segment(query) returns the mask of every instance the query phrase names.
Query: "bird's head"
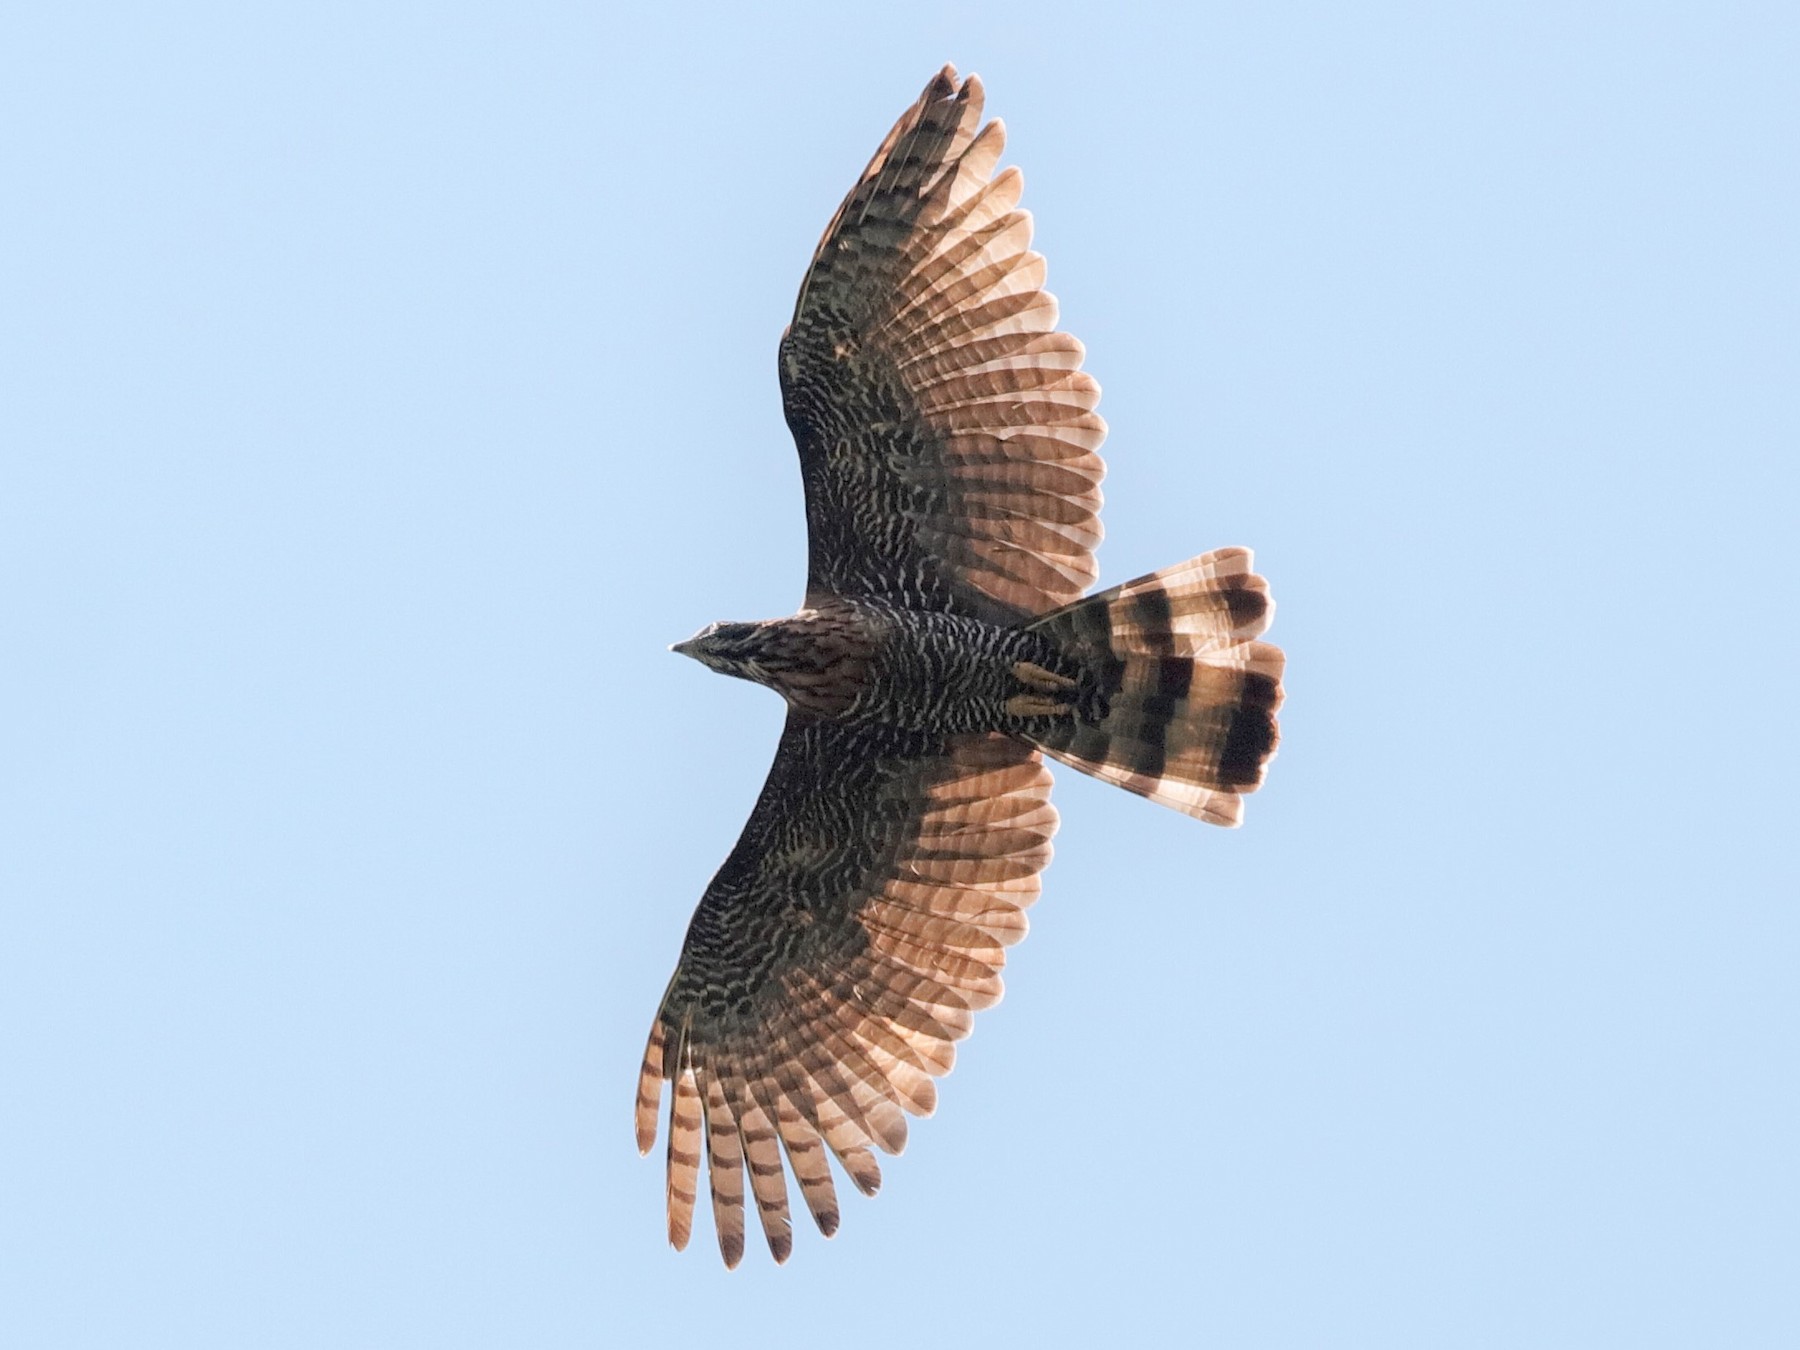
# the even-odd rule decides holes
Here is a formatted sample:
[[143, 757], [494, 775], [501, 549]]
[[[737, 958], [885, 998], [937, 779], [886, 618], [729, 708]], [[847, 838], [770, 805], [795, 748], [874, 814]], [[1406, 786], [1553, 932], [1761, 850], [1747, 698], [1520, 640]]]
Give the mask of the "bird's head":
[[689, 639], [671, 646], [671, 650], [695, 659], [714, 671], [767, 684], [767, 673], [762, 661], [768, 644], [762, 623], [716, 622], [706, 626]]

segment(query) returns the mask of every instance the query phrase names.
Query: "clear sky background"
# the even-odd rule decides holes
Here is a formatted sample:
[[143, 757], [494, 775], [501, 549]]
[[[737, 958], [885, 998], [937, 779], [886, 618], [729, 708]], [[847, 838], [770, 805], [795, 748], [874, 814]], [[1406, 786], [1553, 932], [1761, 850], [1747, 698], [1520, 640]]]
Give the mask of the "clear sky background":
[[[837, 5], [683, 8], [524, 4], [36, 5], [0, 32], [0, 689], [0, 1342], [11, 1347], [530, 1347], [1186, 1343], [1235, 1347], [1789, 1347], [1800, 1343], [1800, 871], [1794, 837], [1800, 314], [1800, 11], [1791, 4]], [[803, 585], [802, 499], [775, 386], [775, 346], [818, 232], [888, 126], [945, 59], [984, 76], [1071, 330], [1107, 392], [1108, 584], [1226, 543], [1254, 545], [1291, 663], [1282, 752], [1242, 831], [1220, 832], [1063, 771], [1063, 827], [1030, 938], [878, 1200], [847, 1195], [841, 1234], [723, 1272], [704, 1216], [687, 1255], [664, 1245], [660, 1162], [636, 1157], [628, 1110], [642, 1042], [693, 905], [743, 823], [777, 740], [779, 700], [666, 652], [705, 621], [788, 613]]]

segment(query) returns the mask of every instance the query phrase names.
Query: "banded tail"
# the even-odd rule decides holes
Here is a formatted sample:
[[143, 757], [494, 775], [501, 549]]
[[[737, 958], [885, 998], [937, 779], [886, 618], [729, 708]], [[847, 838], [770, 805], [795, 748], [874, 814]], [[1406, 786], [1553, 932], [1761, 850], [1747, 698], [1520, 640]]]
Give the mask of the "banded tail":
[[1064, 764], [1211, 823], [1234, 827], [1242, 816], [1241, 795], [1256, 790], [1277, 744], [1284, 654], [1278, 647], [1254, 639], [1267, 628], [1273, 609], [1265, 580], [1253, 572], [1250, 550], [1227, 547], [1093, 595], [1031, 621], [1026, 627], [1051, 636], [1096, 677], [1100, 718], [1064, 717], [1029, 738], [1038, 748]]

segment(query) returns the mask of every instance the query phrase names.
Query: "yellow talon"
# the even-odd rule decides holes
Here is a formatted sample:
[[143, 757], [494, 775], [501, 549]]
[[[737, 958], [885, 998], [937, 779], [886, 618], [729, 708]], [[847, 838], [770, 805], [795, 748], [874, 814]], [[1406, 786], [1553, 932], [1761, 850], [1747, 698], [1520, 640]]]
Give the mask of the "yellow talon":
[[1011, 716], [1028, 717], [1066, 715], [1073, 711], [1068, 701], [1034, 694], [1020, 694], [1010, 697], [1004, 704], [1004, 711]]
[[1012, 673], [1020, 682], [1029, 688], [1044, 693], [1055, 693], [1071, 691], [1076, 688], [1076, 681], [1069, 677], [1061, 675], [1028, 661], [1020, 661], [1013, 664]]

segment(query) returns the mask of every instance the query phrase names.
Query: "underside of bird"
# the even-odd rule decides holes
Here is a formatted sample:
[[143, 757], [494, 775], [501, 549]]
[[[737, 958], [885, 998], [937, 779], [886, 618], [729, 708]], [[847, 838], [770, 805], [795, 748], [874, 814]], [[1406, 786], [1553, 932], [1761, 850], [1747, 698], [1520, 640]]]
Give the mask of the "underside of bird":
[[721, 1255], [732, 1266], [743, 1256], [749, 1204], [778, 1263], [792, 1252], [789, 1175], [821, 1233], [834, 1234], [840, 1220], [830, 1159], [866, 1194], [881, 1183], [875, 1152], [899, 1153], [910, 1116], [929, 1115], [976, 1012], [998, 1002], [1006, 948], [1023, 938], [1058, 821], [1043, 755], [1214, 824], [1236, 825], [1276, 746], [1283, 653], [1260, 639], [1273, 608], [1247, 549], [1226, 548], [1094, 595], [1105, 424], [1080, 342], [1061, 330], [1013, 168], [1001, 170], [1002, 124], [982, 121], [982, 85], [945, 66], [889, 133], [820, 240], [778, 355], [784, 412], [799, 451], [809, 536], [806, 606], [789, 620], [712, 626], [676, 650], [783, 691], [791, 708], [768, 778], [742, 834], [696, 908], [650, 1034], [638, 1082], [635, 1131], [641, 1152], [653, 1147], [668, 1085], [667, 1233], [677, 1249], [688, 1243], [704, 1167]]

